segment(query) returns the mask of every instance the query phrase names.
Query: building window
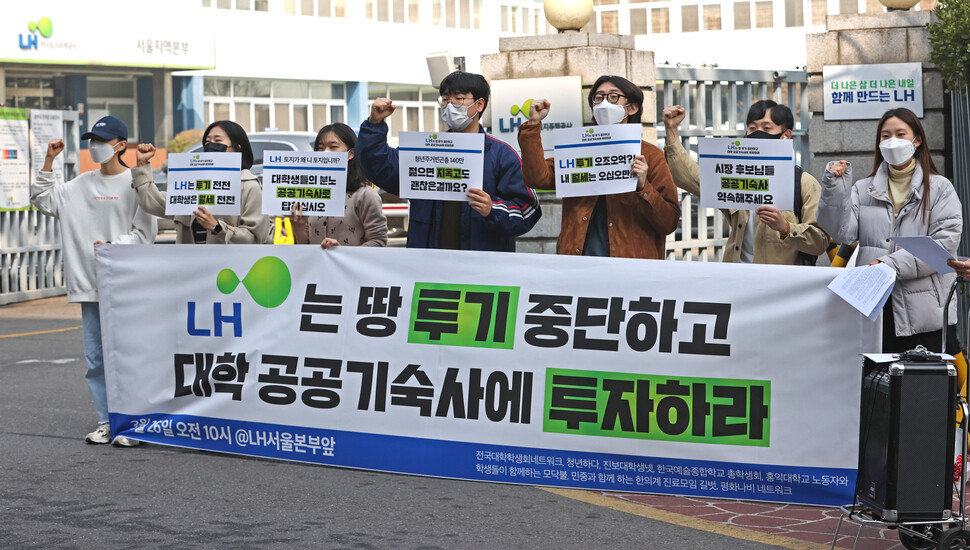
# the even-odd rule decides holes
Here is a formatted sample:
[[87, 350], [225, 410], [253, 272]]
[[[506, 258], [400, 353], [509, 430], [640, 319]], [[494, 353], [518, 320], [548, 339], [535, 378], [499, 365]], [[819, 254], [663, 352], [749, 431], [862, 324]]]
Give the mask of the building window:
[[408, 19], [409, 23], [415, 24], [419, 22], [419, 0], [409, 0], [408, 5]]
[[640, 9], [630, 9], [630, 33], [633, 35], [646, 35], [648, 30], [647, 9], [644, 8]]
[[651, 26], [651, 32], [655, 34], [662, 33], [669, 33], [669, 8], [653, 8], [651, 12], [652, 21]]
[[235, 6], [237, 10], [249, 11], [251, 8], [250, 4], [250, 0], [236, 0], [236, 6]]
[[509, 28], [508, 21], [508, 6], [502, 5], [500, 10], [501, 24], [501, 28], [502, 32], [508, 32]]
[[885, 11], [885, 7], [877, 0], [866, 0], [866, 13], [882, 13]]
[[460, 21], [461, 27], [466, 29], [471, 28], [471, 11], [470, 0], [461, 0], [461, 6]]
[[755, 16], [756, 28], [771, 28], [773, 25], [773, 3], [770, 1], [759, 1], [755, 3]]
[[301, 15], [310, 16], [314, 15], [314, 0], [301, 0]]
[[216, 5], [218, 9], [227, 9], [227, 10], [232, 8], [231, 4], [231, 0], [217, 0], [217, 4]]
[[473, 13], [474, 28], [478, 29], [481, 28], [481, 16], [482, 0], [474, 0], [473, 4], [474, 6], [474, 15]]
[[827, 0], [811, 0], [812, 18], [812, 25], [825, 25], [827, 13]]
[[703, 8], [703, 15], [704, 29], [705, 31], [716, 30], [721, 30], [722, 26], [721, 19], [721, 9], [720, 5], [705, 5]]
[[446, 26], [452, 28], [456, 28], [456, 10], [457, 12], [456, 0], [446, 0]]
[[619, 0], [594, 0], [594, 5], [615, 5], [619, 3]]
[[746, 1], [741, 2], [734, 2], [734, 28], [737, 30], [745, 30], [751, 28], [751, 17], [750, 2]]
[[[433, 0], [432, 7], [432, 23], [435, 25], [443, 25], [443, 16], [442, 12], [443, 6], [443, 0]], [[503, 11], [505, 8], [503, 5]]]
[[858, 0], [839, 0], [839, 14], [858, 14]]
[[804, 26], [803, 8], [803, 4], [802, 0], [786, 0], [785, 9], [786, 27], [800, 27]]
[[694, 5], [687, 6], [682, 6], [682, 32], [696, 32], [699, 30], [698, 23], [698, 6]]
[[604, 11], [600, 13], [600, 32], [606, 34], [618, 34], [618, 12], [614, 11]]

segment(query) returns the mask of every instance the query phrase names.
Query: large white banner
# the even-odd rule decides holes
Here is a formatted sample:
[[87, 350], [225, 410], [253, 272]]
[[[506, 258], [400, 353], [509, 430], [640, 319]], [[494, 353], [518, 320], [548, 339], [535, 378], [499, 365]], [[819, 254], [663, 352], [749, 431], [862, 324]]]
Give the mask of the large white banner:
[[618, 124], [583, 128], [555, 130], [554, 134], [555, 142], [554, 160], [555, 164], [556, 194], [560, 197], [591, 196], [621, 193], [636, 190], [637, 179], [631, 170], [633, 161], [641, 152], [641, 126], [636, 124]]
[[30, 202], [29, 188], [30, 180], [30, 154], [28, 134], [28, 110], [22, 109], [0, 107], [0, 211], [21, 210], [29, 208]]
[[711, 208], [756, 210], [759, 206], [771, 206], [783, 211], [794, 209], [794, 150], [792, 140], [781, 140], [722, 138], [708, 138], [698, 140], [700, 184], [700, 203], [702, 207]]
[[825, 288], [839, 270], [828, 268], [701, 263], [457, 251], [268, 245], [179, 247], [108, 245], [97, 249], [105, 359], [112, 432], [155, 443], [340, 466], [487, 481], [835, 505], [851, 501], [857, 461], [861, 352], [879, 350], [878, 327]]
[[841, 65], [823, 66], [824, 120], [880, 119], [887, 110], [902, 107], [912, 110], [919, 118], [923, 117], [922, 63], [905, 63], [854, 65]]

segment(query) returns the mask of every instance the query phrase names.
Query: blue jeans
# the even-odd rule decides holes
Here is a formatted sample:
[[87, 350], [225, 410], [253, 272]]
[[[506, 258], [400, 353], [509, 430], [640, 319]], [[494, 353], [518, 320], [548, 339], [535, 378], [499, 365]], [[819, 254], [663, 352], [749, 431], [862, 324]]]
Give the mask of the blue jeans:
[[109, 422], [102, 343], [99, 302], [82, 302], [82, 316], [84, 351], [87, 368], [85, 377], [91, 393], [100, 424]]

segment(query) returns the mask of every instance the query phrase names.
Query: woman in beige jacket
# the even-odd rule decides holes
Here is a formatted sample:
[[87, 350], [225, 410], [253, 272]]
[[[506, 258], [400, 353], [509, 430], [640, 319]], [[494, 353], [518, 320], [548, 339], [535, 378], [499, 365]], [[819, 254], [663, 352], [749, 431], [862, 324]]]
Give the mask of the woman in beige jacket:
[[242, 157], [241, 174], [241, 212], [239, 216], [214, 216], [202, 205], [191, 215], [165, 216], [166, 195], [157, 188], [153, 181], [150, 160], [156, 152], [153, 144], [139, 144], [136, 154], [137, 165], [132, 170], [132, 186], [136, 192], [139, 206], [147, 212], [158, 217], [167, 217], [174, 221], [176, 232], [176, 243], [184, 244], [263, 244], [269, 232], [269, 218], [262, 214], [262, 193], [259, 181], [250, 171], [254, 161], [254, 155], [246, 132], [235, 122], [224, 120], [211, 123], [203, 135], [204, 152], [240, 152]]
[[382, 247], [387, 245], [387, 222], [382, 210], [382, 202], [377, 192], [364, 177], [354, 155], [356, 136], [353, 130], [345, 124], [335, 123], [324, 127], [319, 131], [314, 144], [314, 151], [349, 152], [347, 175], [347, 193], [344, 216], [310, 217], [304, 217], [301, 210], [291, 214], [294, 236], [297, 244], [318, 243], [324, 248], [341, 245], [348, 246], [367, 246]]

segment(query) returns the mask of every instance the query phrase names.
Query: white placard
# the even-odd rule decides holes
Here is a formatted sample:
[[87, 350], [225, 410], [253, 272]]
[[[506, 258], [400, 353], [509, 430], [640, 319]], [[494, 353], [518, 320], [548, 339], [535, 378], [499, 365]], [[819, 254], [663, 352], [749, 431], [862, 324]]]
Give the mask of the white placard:
[[0, 211], [19, 210], [30, 208], [30, 177], [28, 123], [28, 111], [24, 109], [8, 108], [0, 107]]
[[[105, 246], [97, 249], [111, 433], [162, 444], [323, 464], [454, 478], [611, 491], [651, 492], [834, 505], [852, 501], [858, 454], [861, 353], [879, 350], [879, 328], [826, 288], [838, 269], [415, 249], [342, 247], [322, 253], [317, 247], [256, 245], [207, 247]], [[798, 337], [792, 337], [792, 319], [798, 319]]]
[[[43, 167], [49, 142], [56, 139], [63, 139], [63, 111], [55, 110], [30, 110], [30, 140], [31, 162], [31, 182], [36, 177], [36, 173], [40, 171]], [[52, 169], [55, 179], [55, 184], [64, 183], [64, 158], [67, 151], [63, 152], [54, 158]]]
[[401, 132], [399, 136], [400, 198], [457, 201], [468, 201], [466, 194], [469, 188], [482, 188], [483, 174], [483, 156], [485, 135], [481, 133], [469, 134], [450, 132]]
[[517, 138], [519, 126], [528, 120], [531, 103], [536, 99], [547, 99], [550, 104], [550, 112], [542, 122], [541, 137], [544, 147], [551, 157], [553, 141], [553, 131], [559, 129], [583, 127], [583, 103], [585, 99], [582, 89], [582, 80], [580, 76], [564, 76], [562, 77], [532, 78], [501, 80], [492, 80], [490, 84], [491, 88], [490, 111], [491, 115], [491, 133], [495, 138], [503, 140], [517, 151], [521, 152]]
[[267, 151], [264, 153], [262, 213], [272, 216], [287, 216], [294, 211], [297, 204], [301, 206], [305, 215], [343, 217], [346, 200], [348, 152], [299, 152]]
[[917, 117], [923, 118], [923, 108], [922, 65], [918, 63], [911, 63], [823, 66], [824, 120], [879, 119], [889, 109], [904, 107], [914, 112]]
[[794, 209], [794, 153], [792, 140], [776, 140], [732, 138], [699, 139], [698, 145], [701, 195], [700, 200], [701, 207], [728, 209], [754, 210], [761, 206], [772, 206], [782, 211]]
[[241, 153], [203, 153], [176, 153], [168, 156], [166, 215], [190, 215], [200, 206], [205, 206], [212, 215], [239, 215], [241, 211]]
[[636, 156], [641, 155], [641, 126], [637, 124], [619, 124], [584, 128], [554, 130], [554, 150], [556, 193], [561, 197], [589, 196], [613, 194], [636, 190], [637, 178], [631, 172], [631, 165]]

